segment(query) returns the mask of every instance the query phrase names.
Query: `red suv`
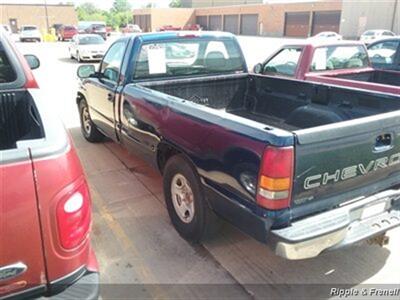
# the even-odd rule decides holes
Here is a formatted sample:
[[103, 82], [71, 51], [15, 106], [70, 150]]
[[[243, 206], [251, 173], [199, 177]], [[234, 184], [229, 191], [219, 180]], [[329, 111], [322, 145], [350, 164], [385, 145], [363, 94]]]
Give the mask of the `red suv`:
[[74, 35], [78, 34], [78, 29], [74, 26], [62, 26], [59, 30], [59, 34], [58, 39], [62, 41], [69, 40], [71, 40], [72, 39]]
[[0, 200], [0, 298], [16, 297], [21, 298], [31, 298], [56, 295], [66, 299], [97, 299], [99, 291], [98, 264], [90, 243], [89, 234], [91, 227], [91, 200], [88, 186], [79, 160], [74, 147], [62, 123], [48, 108], [48, 100], [41, 92], [30, 70], [39, 67], [40, 62], [33, 56], [21, 56], [4, 32], [0, 31]]

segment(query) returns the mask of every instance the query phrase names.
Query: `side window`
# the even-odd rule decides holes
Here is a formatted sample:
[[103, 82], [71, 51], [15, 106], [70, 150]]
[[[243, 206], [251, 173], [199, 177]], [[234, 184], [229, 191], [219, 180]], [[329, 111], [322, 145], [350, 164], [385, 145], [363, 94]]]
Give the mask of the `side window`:
[[102, 62], [100, 71], [104, 78], [109, 80], [113, 82], [117, 82], [120, 71], [125, 50], [126, 44], [123, 42], [118, 42], [113, 44], [108, 51], [105, 56]]
[[372, 46], [368, 49], [368, 53], [373, 64], [392, 64], [394, 61], [397, 50], [399, 47], [400, 41], [384, 41], [386, 42], [381, 42], [376, 44]]
[[285, 48], [278, 53], [264, 65], [263, 70], [263, 74], [277, 74], [287, 76], [294, 76], [297, 68], [298, 63], [302, 50], [301, 48]]
[[1, 43], [0, 41], [0, 85], [3, 83], [9, 83], [14, 81], [18, 78], [11, 64]]

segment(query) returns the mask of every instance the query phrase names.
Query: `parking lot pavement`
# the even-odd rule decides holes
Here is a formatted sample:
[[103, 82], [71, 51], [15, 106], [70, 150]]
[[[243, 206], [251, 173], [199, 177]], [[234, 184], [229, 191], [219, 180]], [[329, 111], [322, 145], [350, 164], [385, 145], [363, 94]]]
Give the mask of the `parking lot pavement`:
[[[75, 102], [77, 63], [69, 59], [66, 47], [68, 43], [56, 43], [52, 44], [17, 44], [24, 53], [34, 53], [41, 59], [42, 65], [35, 73], [41, 87], [48, 98], [49, 104], [61, 117], [70, 131], [87, 175], [92, 193], [94, 205], [93, 242], [100, 265], [102, 283], [217, 284], [227, 284], [232, 287], [230, 298], [261, 298], [265, 295], [257, 289], [257, 284], [307, 284], [345, 284], [357, 285], [361, 283], [400, 283], [400, 229], [390, 232], [391, 241], [388, 246], [382, 247], [365, 245], [323, 254], [319, 257], [313, 259], [297, 261], [288, 261], [275, 256], [268, 248], [245, 235], [228, 224], [224, 224], [215, 238], [206, 242], [203, 246], [191, 245], [180, 237], [173, 228], [170, 222], [164, 205], [160, 175], [139, 158], [129, 154], [119, 146], [109, 141], [102, 144], [89, 144], [82, 137], [79, 129], [78, 115]], [[251, 38], [241, 42], [246, 44], [244, 51], [248, 57], [252, 42], [255, 50], [259, 44], [268, 47], [248, 59], [248, 63], [266, 52], [271, 53], [278, 45], [267, 40]], [[165, 288], [156, 287], [149, 292], [154, 297], [164, 296]], [[205, 298], [204, 290], [198, 293], [185, 292], [188, 298], [192, 297]], [[210, 288], [209, 293], [219, 293]]]

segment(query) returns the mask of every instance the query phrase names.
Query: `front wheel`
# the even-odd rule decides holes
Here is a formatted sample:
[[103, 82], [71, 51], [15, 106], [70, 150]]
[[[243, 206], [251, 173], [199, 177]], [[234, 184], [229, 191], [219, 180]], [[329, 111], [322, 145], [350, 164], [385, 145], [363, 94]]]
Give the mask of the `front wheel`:
[[93, 122], [90, 116], [88, 106], [86, 101], [82, 99], [79, 103], [79, 107], [81, 126], [81, 130], [83, 135], [86, 140], [93, 143], [102, 141], [104, 139], [104, 135], [99, 131]]
[[168, 212], [172, 223], [180, 235], [187, 240], [194, 242], [199, 242], [215, 231], [217, 223], [217, 217], [209, 207], [202, 190], [201, 183], [196, 171], [183, 155], [176, 155], [169, 159], [166, 164], [164, 171], [163, 182], [165, 199]]

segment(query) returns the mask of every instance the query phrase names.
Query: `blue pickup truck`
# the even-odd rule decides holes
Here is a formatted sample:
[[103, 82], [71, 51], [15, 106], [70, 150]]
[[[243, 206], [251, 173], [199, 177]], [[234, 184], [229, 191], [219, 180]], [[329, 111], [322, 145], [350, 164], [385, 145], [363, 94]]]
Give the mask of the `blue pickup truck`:
[[277, 255], [290, 259], [301, 259], [314, 257], [325, 251], [347, 246], [369, 239], [383, 242], [387, 230], [400, 226], [400, 98], [394, 95], [265, 76], [257, 74], [249, 74], [241, 49], [235, 37], [229, 33], [191, 32], [144, 33], [125, 37], [112, 44], [97, 70], [94, 66], [84, 65], [79, 68], [80, 86], [77, 97], [83, 135], [90, 142], [99, 142], [106, 136], [144, 158], [158, 169], [163, 176], [165, 201], [172, 223], [181, 236], [192, 241], [200, 241], [212, 230], [216, 215], [222, 217], [258, 240], [271, 246]]

